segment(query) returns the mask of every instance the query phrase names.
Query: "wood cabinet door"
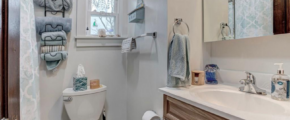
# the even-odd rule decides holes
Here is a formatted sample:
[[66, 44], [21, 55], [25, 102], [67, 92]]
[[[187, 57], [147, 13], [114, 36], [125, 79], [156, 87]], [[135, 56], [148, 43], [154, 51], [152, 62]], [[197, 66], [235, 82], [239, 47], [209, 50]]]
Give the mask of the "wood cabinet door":
[[228, 120], [224, 118], [206, 111], [196, 107], [183, 102], [168, 96], [164, 95], [164, 119], [167, 120]]

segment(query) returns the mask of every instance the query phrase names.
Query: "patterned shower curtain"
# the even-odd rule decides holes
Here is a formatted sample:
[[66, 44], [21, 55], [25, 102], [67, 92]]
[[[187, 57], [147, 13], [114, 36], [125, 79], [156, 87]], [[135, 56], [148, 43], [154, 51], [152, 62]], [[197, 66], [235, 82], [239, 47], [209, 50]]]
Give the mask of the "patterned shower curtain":
[[39, 73], [38, 50], [36, 38], [35, 21], [33, 0], [20, 0], [20, 17], [21, 21], [20, 26], [20, 102], [21, 120], [40, 120], [39, 94]]
[[273, 0], [235, 0], [235, 6], [236, 32], [236, 39], [246, 38], [253, 37], [265, 36], [269, 35], [273, 35]]

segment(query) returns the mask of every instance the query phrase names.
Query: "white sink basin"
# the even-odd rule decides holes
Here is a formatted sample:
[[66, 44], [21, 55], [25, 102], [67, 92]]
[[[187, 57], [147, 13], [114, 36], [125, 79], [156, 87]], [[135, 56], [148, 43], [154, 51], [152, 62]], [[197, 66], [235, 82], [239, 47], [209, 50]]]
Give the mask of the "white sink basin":
[[284, 107], [270, 100], [263, 98], [266, 96], [262, 96], [251, 94], [240, 92], [238, 90], [232, 91], [234, 90], [224, 89], [208, 89], [204, 90], [198, 90], [191, 92], [201, 99], [209, 103], [213, 104], [230, 109], [233, 109], [241, 111], [245, 111], [253, 113], [268, 114], [283, 114], [285, 110]]

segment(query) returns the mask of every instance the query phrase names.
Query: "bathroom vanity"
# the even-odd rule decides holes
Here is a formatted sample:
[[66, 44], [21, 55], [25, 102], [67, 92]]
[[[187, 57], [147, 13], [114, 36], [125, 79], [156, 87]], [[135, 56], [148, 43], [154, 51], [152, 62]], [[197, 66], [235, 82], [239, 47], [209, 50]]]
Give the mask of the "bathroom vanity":
[[164, 93], [164, 116], [163, 116], [165, 120], [228, 120], [226, 119], [235, 120], [290, 120], [290, 102], [284, 102], [278, 101], [271, 99], [270, 95], [263, 96], [255, 94], [251, 94], [239, 91], [239, 86], [224, 85], [220, 84], [218, 85], [192, 86], [189, 88], [169, 88], [167, 87], [159, 89]]

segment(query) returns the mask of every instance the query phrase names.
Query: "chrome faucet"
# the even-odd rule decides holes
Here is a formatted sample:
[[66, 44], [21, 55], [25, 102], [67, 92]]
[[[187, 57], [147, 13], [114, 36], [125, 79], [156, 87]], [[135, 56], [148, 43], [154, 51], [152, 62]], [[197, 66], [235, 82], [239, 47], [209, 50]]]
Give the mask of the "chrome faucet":
[[244, 85], [244, 86], [239, 88], [240, 90], [240, 91], [248, 93], [263, 95], [267, 95], [266, 91], [261, 89], [256, 86], [256, 81], [255, 77], [252, 73], [248, 72], [246, 72], [247, 76], [247, 79], [244, 79], [240, 80], [240, 83]]

